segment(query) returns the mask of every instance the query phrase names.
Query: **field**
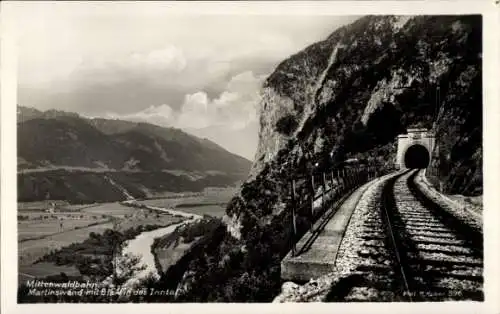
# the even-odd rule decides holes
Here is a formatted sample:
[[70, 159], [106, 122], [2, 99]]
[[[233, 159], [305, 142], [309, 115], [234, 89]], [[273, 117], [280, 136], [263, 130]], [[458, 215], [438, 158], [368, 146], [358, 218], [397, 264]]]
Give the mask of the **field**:
[[173, 208], [180, 211], [202, 215], [208, 215], [221, 218], [225, 213], [226, 205], [235, 193], [237, 191], [233, 188], [228, 188], [224, 189], [205, 189], [203, 193], [196, 195], [189, 194], [187, 196], [179, 192], [176, 196], [170, 196], [166, 198], [151, 199], [140, 201], [138, 202], [147, 205], [168, 208]]
[[80, 274], [77, 268], [73, 266], [60, 266], [50, 263], [43, 262], [31, 265], [19, 266], [18, 279], [20, 283], [33, 279], [37, 277], [43, 277], [60, 274], [62, 272], [69, 276], [77, 276]]
[[124, 206], [117, 202], [91, 205], [70, 205], [63, 203], [58, 203], [55, 208], [54, 212], [47, 212], [42, 208], [46, 207], [44, 202], [32, 202], [30, 203], [19, 203], [18, 226], [18, 241], [26, 241], [30, 239], [37, 239], [61, 233], [68, 234], [65, 232], [77, 229], [82, 229], [85, 233], [85, 227], [87, 227], [110, 222], [116, 218], [129, 218], [134, 216], [138, 210], [130, 207]]
[[[49, 206], [50, 205], [48, 201], [35, 201], [33, 202], [19, 202], [18, 205], [18, 212], [31, 211], [45, 211]], [[59, 208], [65, 209], [64, 208], [69, 205], [67, 202], [63, 201], [52, 201], [52, 203]]]
[[226, 205], [214, 205], [209, 204], [205, 205], [201, 205], [203, 206], [198, 205], [188, 206], [177, 207], [174, 209], [188, 213], [203, 215], [207, 215], [215, 217], [222, 218], [223, 217], [225, 213]]
[[87, 227], [93, 225], [109, 222], [109, 217], [101, 215], [93, 215], [85, 213], [65, 212], [49, 213], [25, 211], [18, 215], [18, 241], [26, 241], [30, 239], [36, 239], [63, 232]]
[[185, 218], [173, 216], [169, 214], [163, 213], [158, 213], [154, 211], [151, 212], [146, 210], [141, 212], [133, 217], [126, 219], [121, 220], [117, 226], [117, 231], [124, 231], [128, 229], [142, 225], [157, 225], [166, 226], [177, 223], [182, 222]]
[[58, 200], [52, 200], [48, 201], [42, 201], [22, 202], [18, 202], [18, 212], [21, 213], [27, 211], [45, 211], [49, 208], [52, 203], [56, 209], [62, 211], [67, 212], [80, 211], [84, 209], [96, 206], [99, 206], [103, 203], [83, 204], [71, 204], [66, 201]]
[[[38, 276], [43, 276], [57, 274], [64, 272], [69, 275], [77, 275], [78, 271], [75, 267], [59, 266], [49, 263], [32, 264], [50, 252], [75, 243], [80, 243], [86, 240], [91, 232], [101, 234], [107, 229], [113, 229], [121, 232], [141, 225], [168, 225], [179, 222], [184, 219], [152, 210], [124, 206], [118, 202], [84, 205], [71, 205], [66, 202], [57, 202], [53, 203], [54, 212], [47, 212], [48, 202], [41, 202], [19, 203], [18, 219], [19, 279], [24, 280]], [[196, 214], [220, 217], [224, 215], [226, 205], [236, 190], [230, 189], [207, 189], [202, 193], [183, 193], [171, 194], [165, 198], [145, 200], [139, 202], [148, 205], [167, 208], [173, 208], [180, 211]], [[191, 244], [182, 242], [177, 245], [157, 250], [160, 262], [166, 266], [180, 257]]]
[[113, 228], [113, 224], [110, 222], [84, 228], [63, 232], [48, 236], [39, 239], [23, 241], [18, 243], [19, 265], [27, 265], [34, 262], [51, 251], [52, 251], [71, 244], [75, 242], [81, 242], [87, 238], [90, 232], [100, 233], [109, 228]]
[[130, 216], [137, 212], [137, 209], [122, 205], [118, 202], [114, 202], [110, 203], [106, 203], [100, 204], [96, 206], [86, 207], [81, 210], [86, 213], [102, 215], [107, 215], [115, 217], [122, 218]]
[[107, 229], [114, 229], [118, 231], [122, 231], [142, 225], [169, 225], [183, 220], [168, 214], [145, 210], [124, 206], [118, 203], [106, 203], [91, 207], [85, 206], [79, 211], [46, 213], [33, 206], [24, 206], [24, 210], [19, 211], [18, 228], [19, 264], [23, 266], [27, 275], [32, 275], [29, 265], [50, 252], [75, 243], [82, 242], [89, 237], [90, 232], [102, 233]]

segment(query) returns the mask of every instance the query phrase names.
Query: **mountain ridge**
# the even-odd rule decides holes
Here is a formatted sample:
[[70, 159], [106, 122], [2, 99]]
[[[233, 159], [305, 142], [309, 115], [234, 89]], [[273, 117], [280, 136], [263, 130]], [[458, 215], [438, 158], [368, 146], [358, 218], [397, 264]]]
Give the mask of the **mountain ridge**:
[[[34, 161], [34, 157], [26, 158], [32, 152], [40, 153], [41, 145], [31, 145], [26, 148], [30, 135], [41, 133], [34, 129], [41, 127], [42, 137], [44, 132], [54, 132], [58, 130], [49, 130], [51, 124], [56, 125], [60, 132], [52, 136], [64, 141], [61, 128], [68, 128], [74, 132], [81, 129], [91, 136], [93, 141], [97, 141], [100, 137], [109, 141], [108, 145], [112, 145], [121, 154], [125, 154], [123, 147], [117, 148], [120, 144], [130, 144], [134, 142], [127, 139], [127, 135], [147, 141], [154, 145], [155, 140], [162, 141], [163, 146], [170, 144], [182, 148], [187, 145], [192, 148], [187, 150], [213, 153], [225, 154], [231, 157], [225, 158], [233, 172], [240, 166], [244, 173], [251, 163], [243, 157], [230, 152], [219, 145], [207, 139], [202, 139], [175, 128], [167, 128], [143, 122], [135, 122], [115, 119], [93, 118], [86, 118], [74, 113], [54, 110], [42, 111], [31, 108], [18, 106], [18, 128], [21, 132], [19, 144], [19, 157], [27, 162]], [[81, 166], [93, 168], [100, 168], [87, 160], [81, 164], [69, 161], [64, 163], [55, 163], [54, 166]], [[110, 160], [108, 167], [116, 170], [121, 169], [127, 160]], [[208, 170], [222, 171], [222, 165], [211, 162], [213, 169], [203, 169], [202, 162], [197, 160], [198, 168], [191, 170]], [[44, 141], [43, 145], [53, 142], [51, 149], [55, 151], [69, 145], [67, 142], [61, 143], [50, 141]], [[75, 133], [69, 133], [67, 140], [74, 140]], [[163, 167], [156, 169], [172, 169], [161, 163]], [[152, 151], [151, 147], [147, 148], [143, 144], [142, 149]], [[103, 164], [102, 160], [96, 158], [95, 162]], [[160, 154], [163, 147], [156, 147]], [[185, 170], [190, 167], [182, 167], [178, 169]], [[53, 153], [48, 153], [41, 156], [53, 155]], [[93, 143], [84, 143], [88, 146]], [[236, 162], [236, 166], [230, 164]]]
[[87, 203], [126, 200], [123, 189], [136, 198], [152, 197], [167, 192], [181, 192], [185, 191], [198, 192], [209, 186], [220, 187], [232, 186], [246, 179], [250, 168], [250, 160], [229, 152], [217, 144], [205, 139], [200, 139], [175, 128], [163, 128], [152, 124], [115, 120], [84, 118], [75, 113], [53, 110], [43, 112], [32, 108], [18, 107], [18, 201], [37, 201], [49, 198], [77, 203]]

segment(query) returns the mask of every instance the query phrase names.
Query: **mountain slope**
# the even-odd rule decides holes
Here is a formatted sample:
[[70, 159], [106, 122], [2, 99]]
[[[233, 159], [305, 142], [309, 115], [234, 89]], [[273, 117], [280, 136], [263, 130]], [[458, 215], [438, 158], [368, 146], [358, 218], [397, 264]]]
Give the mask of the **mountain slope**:
[[250, 177], [227, 207], [226, 234], [221, 243], [213, 244], [209, 256], [197, 258], [188, 268], [180, 285], [181, 300], [241, 301], [270, 301], [280, 290], [280, 260], [289, 248], [291, 216], [289, 208], [290, 178], [310, 175], [316, 162], [320, 168], [333, 166], [340, 161], [353, 157], [380, 168], [390, 167], [394, 159], [396, 144], [395, 137], [409, 127], [434, 127], [439, 154], [440, 178], [447, 192], [475, 195], [482, 193], [482, 81], [482, 25], [481, 16], [367, 16], [333, 32], [327, 39], [312, 45], [283, 61], [267, 79], [261, 91], [259, 147]]
[[45, 165], [82, 167], [95, 168], [106, 166], [113, 169], [119, 169], [125, 160], [126, 149], [112, 138], [105, 136], [99, 131], [80, 118], [65, 117], [56, 119], [36, 118], [18, 124], [18, 156], [30, 164], [32, 168]]
[[[116, 190], [106, 177], [117, 176], [120, 184], [128, 186], [134, 196], [143, 197], [164, 191], [182, 191], [181, 186], [194, 191], [202, 190], [205, 184], [214, 184], [218, 186], [231, 185], [246, 178], [250, 167], [250, 161], [225, 150], [216, 144], [207, 140], [202, 140], [176, 129], [159, 127], [145, 123], [100, 119], [85, 119], [76, 114], [53, 110], [44, 112], [28, 108], [18, 107], [18, 159], [20, 200], [33, 200], [44, 199], [47, 193], [63, 200], [65, 194], [68, 200], [77, 201], [119, 200], [124, 196], [116, 197], [116, 192], [109, 192], [110, 199], [106, 198], [106, 193], [83, 193], [84, 185], [94, 185], [110, 191]], [[171, 183], [163, 185], [158, 180]], [[128, 175], [118, 175], [121, 171]]]
[[247, 173], [250, 164], [248, 160], [231, 153], [211, 141], [197, 138], [177, 129], [161, 127], [145, 123], [137, 123], [117, 120], [95, 119], [88, 119], [82, 118], [75, 114], [49, 111], [34, 115], [23, 116], [24, 111], [30, 112], [33, 110], [20, 107], [18, 130], [18, 156], [33, 166], [29, 168], [46, 165], [85, 167], [94, 168], [105, 167], [118, 170], [131, 166], [129, 160], [134, 159], [134, 170], [158, 170], [217, 171], [225, 173]]

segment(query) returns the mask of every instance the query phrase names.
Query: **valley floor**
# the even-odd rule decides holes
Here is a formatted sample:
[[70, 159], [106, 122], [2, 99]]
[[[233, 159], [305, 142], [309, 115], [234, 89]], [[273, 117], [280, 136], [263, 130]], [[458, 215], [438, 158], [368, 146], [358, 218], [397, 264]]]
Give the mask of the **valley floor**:
[[18, 276], [20, 285], [27, 280], [65, 273], [69, 276], [81, 276], [75, 265], [57, 265], [51, 262], [36, 262], [46, 255], [75, 243], [80, 243], [88, 239], [90, 233], [102, 234], [108, 229], [116, 230], [122, 232], [143, 225], [154, 225], [165, 226], [151, 231], [144, 231], [133, 239], [126, 242], [122, 254], [130, 253], [140, 258], [140, 263], [145, 265], [145, 269], [137, 274], [130, 280], [130, 284], [145, 277], [152, 272], [157, 274], [154, 256], [151, 247], [155, 239], [169, 234], [181, 225], [201, 219], [203, 215], [221, 218], [225, 212], [225, 206], [234, 192], [233, 188], [226, 189], [208, 189], [203, 193], [194, 194], [190, 193], [181, 193], [171, 195], [167, 197], [147, 200], [130, 200], [122, 202], [102, 203], [87, 205], [70, 205], [60, 201], [54, 210], [50, 211], [46, 210], [48, 202], [19, 203], [18, 220], [19, 272]]

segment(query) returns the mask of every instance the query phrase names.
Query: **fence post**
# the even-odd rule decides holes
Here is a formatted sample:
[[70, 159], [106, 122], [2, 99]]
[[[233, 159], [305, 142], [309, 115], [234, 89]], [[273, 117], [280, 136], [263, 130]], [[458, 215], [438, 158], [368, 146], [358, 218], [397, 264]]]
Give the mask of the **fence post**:
[[351, 188], [353, 188], [356, 184], [356, 179], [355, 172], [352, 168], [350, 171], [350, 175], [352, 179], [352, 180], [351, 183], [352, 181]]
[[352, 183], [352, 188], [356, 187], [357, 183], [357, 171], [355, 169], [351, 169]]
[[344, 179], [345, 178], [341, 177], [340, 170], [337, 170], [337, 177], [339, 181], [339, 184], [341, 179], [342, 179], [342, 183], [340, 189], [340, 193], [342, 193], [343, 195], [344, 191]]
[[322, 211], [325, 211], [325, 207], [324, 209], [325, 204], [326, 188], [327, 184], [326, 186], [326, 174], [324, 171], [322, 175], [323, 177], [323, 185], [322, 202]]
[[356, 171], [353, 169], [351, 169], [352, 184], [351, 188], [354, 188], [356, 185]]
[[347, 176], [349, 180], [349, 190], [351, 190], [353, 184], [352, 179], [352, 169], [349, 168], [347, 171], [348, 175], [347, 173]]
[[346, 169], [343, 169], [342, 172], [342, 177], [344, 185], [344, 193], [348, 188], [348, 181]]
[[311, 175], [311, 189], [312, 193], [311, 198], [311, 214], [310, 225], [310, 229], [311, 233], [313, 231], [314, 215], [314, 210], [315, 192], [314, 175]]
[[353, 188], [357, 186], [357, 171], [356, 169], [352, 169], [351, 172], [352, 172], [353, 182], [352, 186]]
[[334, 177], [333, 170], [331, 170], [331, 182], [330, 191], [332, 191], [334, 187]]
[[295, 208], [296, 204], [295, 185], [295, 181], [296, 180], [292, 179], [292, 185], [291, 189], [292, 195], [292, 257], [296, 256], [296, 242], [295, 244], [297, 232], [296, 223], [296, 212]]
[[350, 190], [350, 185], [351, 187], [350, 180], [350, 176], [349, 169], [345, 169], [344, 174], [344, 176], [346, 180], [346, 187], [347, 189], [345, 190]]
[[347, 188], [348, 182], [347, 183], [346, 170], [344, 169], [341, 170], [341, 176], [342, 178], [344, 193]]

